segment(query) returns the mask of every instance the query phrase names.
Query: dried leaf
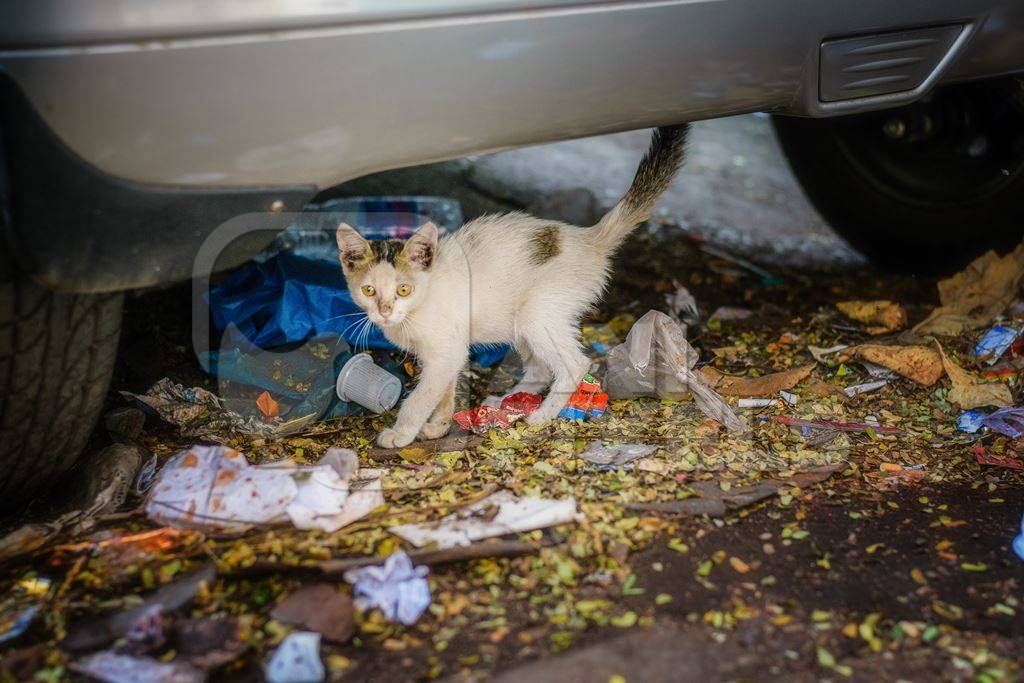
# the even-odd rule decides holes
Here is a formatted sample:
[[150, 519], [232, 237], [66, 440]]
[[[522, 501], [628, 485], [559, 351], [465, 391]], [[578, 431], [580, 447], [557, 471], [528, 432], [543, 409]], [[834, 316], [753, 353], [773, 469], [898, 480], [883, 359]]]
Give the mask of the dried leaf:
[[268, 391], [263, 391], [258, 397], [256, 401], [256, 405], [262, 415], [266, 418], [274, 418], [279, 416], [279, 406], [277, 401], [272, 397]]
[[918, 334], [957, 335], [964, 331], [986, 326], [1011, 303], [1024, 277], [1024, 243], [1002, 258], [992, 250], [973, 261], [965, 270], [950, 278], [939, 282], [938, 287], [941, 305], [912, 330]]
[[952, 387], [949, 393], [949, 400], [964, 409], [971, 409], [984, 406], [994, 406], [1005, 407], [1013, 404], [1011, 392], [1007, 386], [998, 382], [982, 382], [980, 378], [964, 370], [948, 357], [940, 345], [935, 342], [944, 367], [951, 380]]
[[907, 322], [907, 315], [902, 306], [888, 300], [868, 301], [853, 300], [853, 301], [840, 302], [835, 305], [844, 315], [858, 322], [866, 324], [868, 333], [874, 335], [892, 332], [905, 326]]
[[792, 388], [808, 376], [814, 367], [813, 363], [781, 372], [774, 373], [758, 377], [737, 377], [726, 375], [708, 365], [700, 369], [701, 373], [715, 391], [723, 395], [742, 397], [770, 396]]
[[826, 398], [830, 396], [835, 396], [841, 400], [848, 398], [843, 390], [843, 388], [825, 381], [815, 378], [806, 386], [802, 393], [812, 395], [810, 396], [821, 398]]
[[430, 460], [430, 454], [426, 449], [419, 447], [407, 447], [398, 451], [398, 454], [404, 461], [419, 465], [425, 464], [429, 458]]
[[889, 369], [923, 386], [930, 386], [940, 379], [943, 373], [943, 365], [939, 354], [934, 350], [925, 346], [888, 346], [873, 344], [865, 344], [855, 348], [854, 352], [857, 358]]

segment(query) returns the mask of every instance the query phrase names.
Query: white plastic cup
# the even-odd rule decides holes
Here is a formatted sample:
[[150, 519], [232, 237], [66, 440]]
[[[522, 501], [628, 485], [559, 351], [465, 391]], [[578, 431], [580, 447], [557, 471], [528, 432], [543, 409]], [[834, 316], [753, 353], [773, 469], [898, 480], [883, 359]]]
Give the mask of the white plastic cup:
[[340, 371], [336, 383], [336, 392], [340, 400], [354, 402], [375, 413], [383, 413], [392, 408], [397, 403], [402, 391], [402, 383], [398, 378], [375, 364], [369, 355], [361, 353], [355, 355], [347, 361]]

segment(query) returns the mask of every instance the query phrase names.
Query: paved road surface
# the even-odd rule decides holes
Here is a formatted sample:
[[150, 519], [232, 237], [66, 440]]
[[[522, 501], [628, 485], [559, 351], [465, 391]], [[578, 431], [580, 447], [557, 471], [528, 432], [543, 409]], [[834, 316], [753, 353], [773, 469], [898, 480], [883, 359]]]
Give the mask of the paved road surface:
[[[767, 262], [806, 267], [840, 267], [862, 263], [861, 258], [841, 241], [808, 203], [785, 162], [767, 117], [755, 115], [701, 122], [694, 125], [686, 167], [659, 205], [659, 212], [708, 237], [713, 242]], [[524, 208], [538, 215], [584, 224], [592, 223], [622, 196], [650, 137], [646, 130], [551, 144], [379, 174], [345, 185], [342, 194], [438, 194], [459, 196], [468, 217], [495, 209]]]

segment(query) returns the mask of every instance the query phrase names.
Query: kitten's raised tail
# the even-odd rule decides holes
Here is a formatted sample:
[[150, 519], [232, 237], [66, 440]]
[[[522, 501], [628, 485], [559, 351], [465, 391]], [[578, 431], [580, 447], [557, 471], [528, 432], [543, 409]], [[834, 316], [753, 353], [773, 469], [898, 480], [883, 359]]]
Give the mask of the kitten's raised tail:
[[605, 215], [593, 228], [595, 232], [595, 243], [600, 247], [609, 251], [614, 250], [637, 225], [648, 219], [655, 203], [668, 188], [683, 163], [685, 145], [689, 128], [688, 123], [675, 126], [658, 128], [654, 130], [649, 148], [639, 165], [632, 184], [622, 200]]

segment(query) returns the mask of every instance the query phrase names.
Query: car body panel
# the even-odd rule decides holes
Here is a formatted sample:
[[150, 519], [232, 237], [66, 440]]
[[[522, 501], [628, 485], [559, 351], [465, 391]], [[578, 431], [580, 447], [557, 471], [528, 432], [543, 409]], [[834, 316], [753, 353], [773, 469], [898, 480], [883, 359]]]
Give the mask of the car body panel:
[[859, 102], [817, 103], [817, 49], [824, 38], [921, 25], [960, 24], [967, 28], [955, 73], [959, 79], [983, 75], [999, 60], [1003, 71], [1024, 68], [1024, 51], [1011, 55], [984, 42], [1022, 40], [1021, 6], [987, 0], [912, 0], [895, 5], [889, 2], [790, 0], [669, 0], [629, 2], [474, 0], [430, 2], [387, 2], [125, 3], [108, 0], [81, 0], [71, 3], [48, 0], [22, 12], [6, 6], [0, 65], [20, 86], [49, 126], [76, 154], [105, 173], [135, 182], [205, 187], [304, 184], [327, 187], [374, 171], [536, 143], [759, 110], [820, 116], [896, 104], [922, 93]]

